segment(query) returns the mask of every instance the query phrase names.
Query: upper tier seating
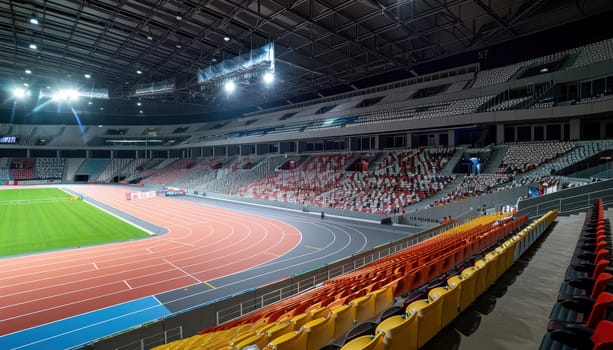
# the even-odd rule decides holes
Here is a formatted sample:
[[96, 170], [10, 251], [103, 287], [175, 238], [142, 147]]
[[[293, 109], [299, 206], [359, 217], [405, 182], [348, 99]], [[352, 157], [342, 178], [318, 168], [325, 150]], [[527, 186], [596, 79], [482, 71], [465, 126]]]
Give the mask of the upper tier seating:
[[560, 170], [575, 164], [608, 149], [613, 149], [613, 141], [609, 140], [601, 140], [597, 141], [576, 142], [576, 147], [569, 152], [566, 153], [560, 157], [548, 163], [546, 167], [540, 167], [528, 173], [530, 175], [538, 176], [549, 175], [552, 169]]
[[573, 149], [574, 144], [567, 142], [548, 142], [546, 143], [522, 143], [509, 145], [497, 172], [502, 174], [517, 173], [523, 173], [533, 169], [544, 163], [556, 158]]

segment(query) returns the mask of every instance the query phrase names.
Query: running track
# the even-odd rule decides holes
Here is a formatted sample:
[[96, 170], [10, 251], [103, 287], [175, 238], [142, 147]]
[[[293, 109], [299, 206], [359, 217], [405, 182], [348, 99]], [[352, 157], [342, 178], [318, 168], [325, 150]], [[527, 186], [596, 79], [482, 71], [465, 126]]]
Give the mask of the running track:
[[[168, 229], [168, 234], [142, 240], [5, 259], [0, 260], [0, 335], [6, 334], [124, 302], [158, 294], [158, 299], [174, 312], [230, 293], [324, 264], [332, 260], [349, 255], [381, 243], [400, 238], [399, 230], [385, 229], [369, 241], [363, 233], [363, 243], [351, 238], [358, 230], [358, 224], [325, 222], [305, 215], [224, 203], [230, 210], [193, 201], [167, 198], [154, 198], [136, 201], [125, 201], [126, 188], [107, 186], [75, 186], [73, 189], [104, 204], [143, 220]], [[301, 237], [300, 230], [310, 233]], [[247, 269], [249, 273], [238, 273]]]

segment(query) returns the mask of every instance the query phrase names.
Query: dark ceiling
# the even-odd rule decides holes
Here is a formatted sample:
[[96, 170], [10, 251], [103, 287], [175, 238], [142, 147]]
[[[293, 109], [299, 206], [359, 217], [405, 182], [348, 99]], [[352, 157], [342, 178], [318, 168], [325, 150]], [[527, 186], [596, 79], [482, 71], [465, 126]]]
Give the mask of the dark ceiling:
[[[505, 42], [611, 11], [613, 4], [610, 0], [352, 0], [235, 0], [229, 1], [125, 0], [83, 1], [49, 0], [11, 1], [1, 0], [0, 5], [0, 78], [4, 87], [26, 82], [33, 88], [57, 87], [62, 84], [76, 84], [85, 88], [108, 88], [112, 98], [129, 100], [135, 86], [162, 80], [174, 80], [177, 88], [171, 93], [147, 97], [154, 101], [195, 104], [204, 112], [272, 105], [276, 101], [291, 101], [299, 96], [322, 96], [390, 79], [408, 77], [417, 73], [426, 63]], [[197, 70], [247, 52], [268, 42], [275, 42], [276, 64], [276, 83], [269, 89], [257, 84], [245, 86], [233, 98], [216, 91], [202, 91], [196, 80]], [[32, 17], [36, 17], [38, 24], [29, 23]]]

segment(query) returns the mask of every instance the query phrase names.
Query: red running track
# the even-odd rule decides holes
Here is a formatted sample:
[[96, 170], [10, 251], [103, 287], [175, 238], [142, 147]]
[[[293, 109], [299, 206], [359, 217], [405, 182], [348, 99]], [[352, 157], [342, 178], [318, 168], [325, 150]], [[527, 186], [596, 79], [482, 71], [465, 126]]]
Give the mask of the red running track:
[[[293, 249], [301, 240], [300, 232], [292, 226], [275, 220], [185, 201], [161, 197], [130, 201], [125, 200], [126, 189], [116, 187], [91, 185], [74, 187], [74, 190], [143, 220], [168, 229], [168, 234], [141, 240], [10, 258], [0, 260], [0, 336], [9, 333], [139, 298], [181, 288], [196, 283], [203, 283], [265, 263]], [[92, 222], [92, 227], [99, 230], [105, 229]]]

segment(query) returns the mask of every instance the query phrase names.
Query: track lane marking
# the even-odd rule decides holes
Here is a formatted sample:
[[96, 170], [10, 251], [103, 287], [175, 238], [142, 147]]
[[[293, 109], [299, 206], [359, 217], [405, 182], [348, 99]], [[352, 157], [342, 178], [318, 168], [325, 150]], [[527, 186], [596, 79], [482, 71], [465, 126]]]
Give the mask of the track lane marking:
[[164, 261], [165, 262], [173, 267], [188, 276], [200, 283], [201, 281], [197, 278], [191, 274], [184, 270], [180, 267], [172, 263], [166, 259], [163, 259]]

